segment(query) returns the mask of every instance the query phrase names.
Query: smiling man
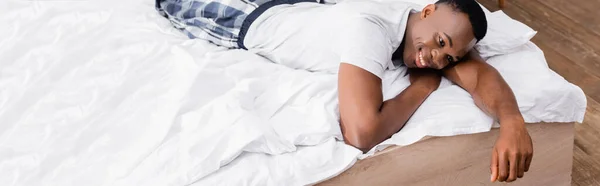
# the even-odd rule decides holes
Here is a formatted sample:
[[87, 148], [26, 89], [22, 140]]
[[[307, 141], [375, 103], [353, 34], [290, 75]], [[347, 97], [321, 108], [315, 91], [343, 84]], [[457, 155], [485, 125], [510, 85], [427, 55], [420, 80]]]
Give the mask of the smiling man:
[[[470, 93], [479, 107], [501, 123], [500, 135], [493, 149], [490, 168], [492, 173], [490, 181], [513, 181], [523, 176], [531, 164], [533, 150], [531, 139], [525, 127], [513, 93], [496, 70], [490, 66], [473, 50], [473, 46], [486, 35], [487, 23], [483, 9], [473, 0], [441, 0], [420, 10], [413, 9], [411, 4], [390, 0], [383, 1], [371, 0], [346, 0], [334, 5], [322, 4], [307, 0], [157, 0], [157, 10], [191, 38], [205, 39], [215, 44], [231, 48], [243, 48], [267, 58], [274, 62], [293, 68], [338, 74], [340, 124], [345, 142], [363, 151], [367, 151], [400, 130], [425, 99], [439, 86], [441, 75], [446, 77]], [[383, 101], [381, 79], [386, 71], [395, 69], [401, 66], [408, 66], [411, 85], [392, 99]]]

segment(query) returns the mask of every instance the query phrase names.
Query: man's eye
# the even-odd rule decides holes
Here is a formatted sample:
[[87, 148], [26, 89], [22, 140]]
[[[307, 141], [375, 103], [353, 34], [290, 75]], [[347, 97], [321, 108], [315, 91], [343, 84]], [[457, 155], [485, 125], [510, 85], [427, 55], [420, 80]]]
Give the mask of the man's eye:
[[447, 58], [447, 59], [449, 63], [453, 63], [454, 61], [452, 57], [448, 55]]
[[441, 37], [439, 37], [439, 43], [441, 47], [444, 47], [445, 45], [445, 43]]

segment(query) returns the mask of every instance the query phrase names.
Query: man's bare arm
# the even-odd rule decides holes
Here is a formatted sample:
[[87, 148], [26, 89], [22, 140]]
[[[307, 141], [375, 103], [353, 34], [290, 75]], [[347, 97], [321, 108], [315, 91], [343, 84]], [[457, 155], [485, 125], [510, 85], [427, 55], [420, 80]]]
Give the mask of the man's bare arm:
[[439, 76], [435, 75], [428, 75], [411, 74], [413, 83], [401, 93], [394, 98], [390, 100], [383, 102], [381, 82], [380, 78], [363, 69], [350, 64], [341, 63], [338, 76], [338, 85], [340, 113], [340, 123], [345, 142], [365, 152], [369, 150], [374, 146], [388, 138], [402, 128], [409, 118], [416, 110], [432, 91], [436, 89], [439, 84]]
[[510, 182], [522, 177], [529, 168], [533, 154], [533, 149], [531, 139], [526, 129], [513, 92], [498, 72], [481, 58], [478, 53], [472, 51], [466, 60], [452, 67], [443, 70], [444, 76], [460, 86], [471, 94], [477, 106], [497, 120], [501, 124], [500, 135], [493, 149], [490, 168], [492, 173], [491, 177], [491, 181], [497, 180]]
[[496, 119], [496, 120], [518, 118], [522, 118], [516, 100], [512, 91], [497, 71], [497, 70], [485, 62], [477, 53], [471, 52], [466, 60], [457, 64], [454, 66], [443, 70], [444, 76], [464, 89], [472, 95], [476, 105], [485, 112]]

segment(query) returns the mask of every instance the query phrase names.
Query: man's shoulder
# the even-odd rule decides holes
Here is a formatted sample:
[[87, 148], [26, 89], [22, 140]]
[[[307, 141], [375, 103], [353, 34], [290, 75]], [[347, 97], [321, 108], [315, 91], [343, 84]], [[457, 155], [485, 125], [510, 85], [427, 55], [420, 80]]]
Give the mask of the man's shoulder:
[[[343, 9], [351, 10], [356, 11], [364, 11], [373, 13], [380, 12], [382, 8], [387, 9], [397, 9], [416, 8], [419, 6], [413, 3], [404, 1], [396, 0], [346, 0], [341, 2], [334, 5]], [[378, 11], [371, 11], [373, 10], [380, 10]]]
[[349, 21], [360, 21], [364, 19], [386, 19], [394, 17], [398, 17], [395, 15], [400, 15], [407, 11], [410, 11], [411, 9], [415, 9], [415, 4], [401, 1], [389, 0], [383, 0], [379, 1], [375, 0], [347, 0], [340, 3], [336, 4], [334, 9], [336, 16], [340, 16], [337, 18]]

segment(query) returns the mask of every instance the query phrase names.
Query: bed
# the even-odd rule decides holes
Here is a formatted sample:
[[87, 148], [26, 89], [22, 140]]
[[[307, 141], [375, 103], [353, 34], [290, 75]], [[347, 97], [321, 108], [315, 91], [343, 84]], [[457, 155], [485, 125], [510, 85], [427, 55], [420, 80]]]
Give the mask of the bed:
[[[483, 172], [494, 132], [494, 121], [478, 109], [468, 93], [444, 79], [439, 89], [428, 98], [401, 131], [365, 154], [343, 143], [338, 124], [336, 74], [317, 73], [283, 67], [244, 50], [228, 50], [200, 40], [189, 40], [153, 9], [155, 1], [137, 0], [115, 3], [108, 1], [10, 1], [0, 6], [0, 60], [0, 183], [7, 185], [295, 185], [359, 183], [351, 177], [363, 178], [390, 169], [389, 165], [404, 163], [402, 157], [419, 152], [410, 149], [444, 150], [443, 146], [452, 145], [456, 154], [468, 152], [457, 147], [474, 148], [476, 162], [463, 159], [446, 166], [461, 165], [460, 174], [469, 174], [478, 181], [487, 179]], [[490, 34], [476, 46], [491, 65], [497, 68], [514, 91], [524, 118], [528, 124], [534, 138], [536, 154], [534, 168], [522, 182], [542, 176], [566, 175], [568, 161], [562, 161], [572, 140], [572, 123], [582, 121], [586, 105], [585, 96], [581, 90], [548, 68], [542, 51], [529, 40], [536, 32], [500, 12], [487, 12], [490, 23]], [[382, 173], [381, 179], [364, 179], [365, 183], [434, 183], [452, 178], [457, 183], [464, 183], [466, 176], [442, 175], [438, 178], [428, 178], [435, 170], [453, 170], [442, 165], [419, 171], [416, 181]], [[382, 94], [388, 99], [403, 90], [409, 83], [404, 68], [385, 74]], [[555, 149], [560, 158], [548, 159], [542, 151], [551, 143], [565, 143], [564, 149]], [[565, 163], [549, 169], [541, 166], [553, 160]], [[431, 1], [414, 1], [418, 7]], [[557, 176], [557, 183], [567, 180]], [[422, 151], [418, 156], [433, 154]], [[550, 139], [544, 134], [557, 134]]]
[[[447, 137], [432, 137], [404, 147], [396, 146], [391, 147], [373, 156], [358, 162], [351, 168], [340, 175], [316, 185], [448, 185], [499, 185], [489, 181], [489, 171], [490, 153], [498, 134], [498, 129], [488, 132]], [[524, 175], [526, 176], [509, 185], [570, 185], [573, 156], [573, 123], [535, 123], [526, 125], [534, 143], [534, 161], [529, 172]]]

